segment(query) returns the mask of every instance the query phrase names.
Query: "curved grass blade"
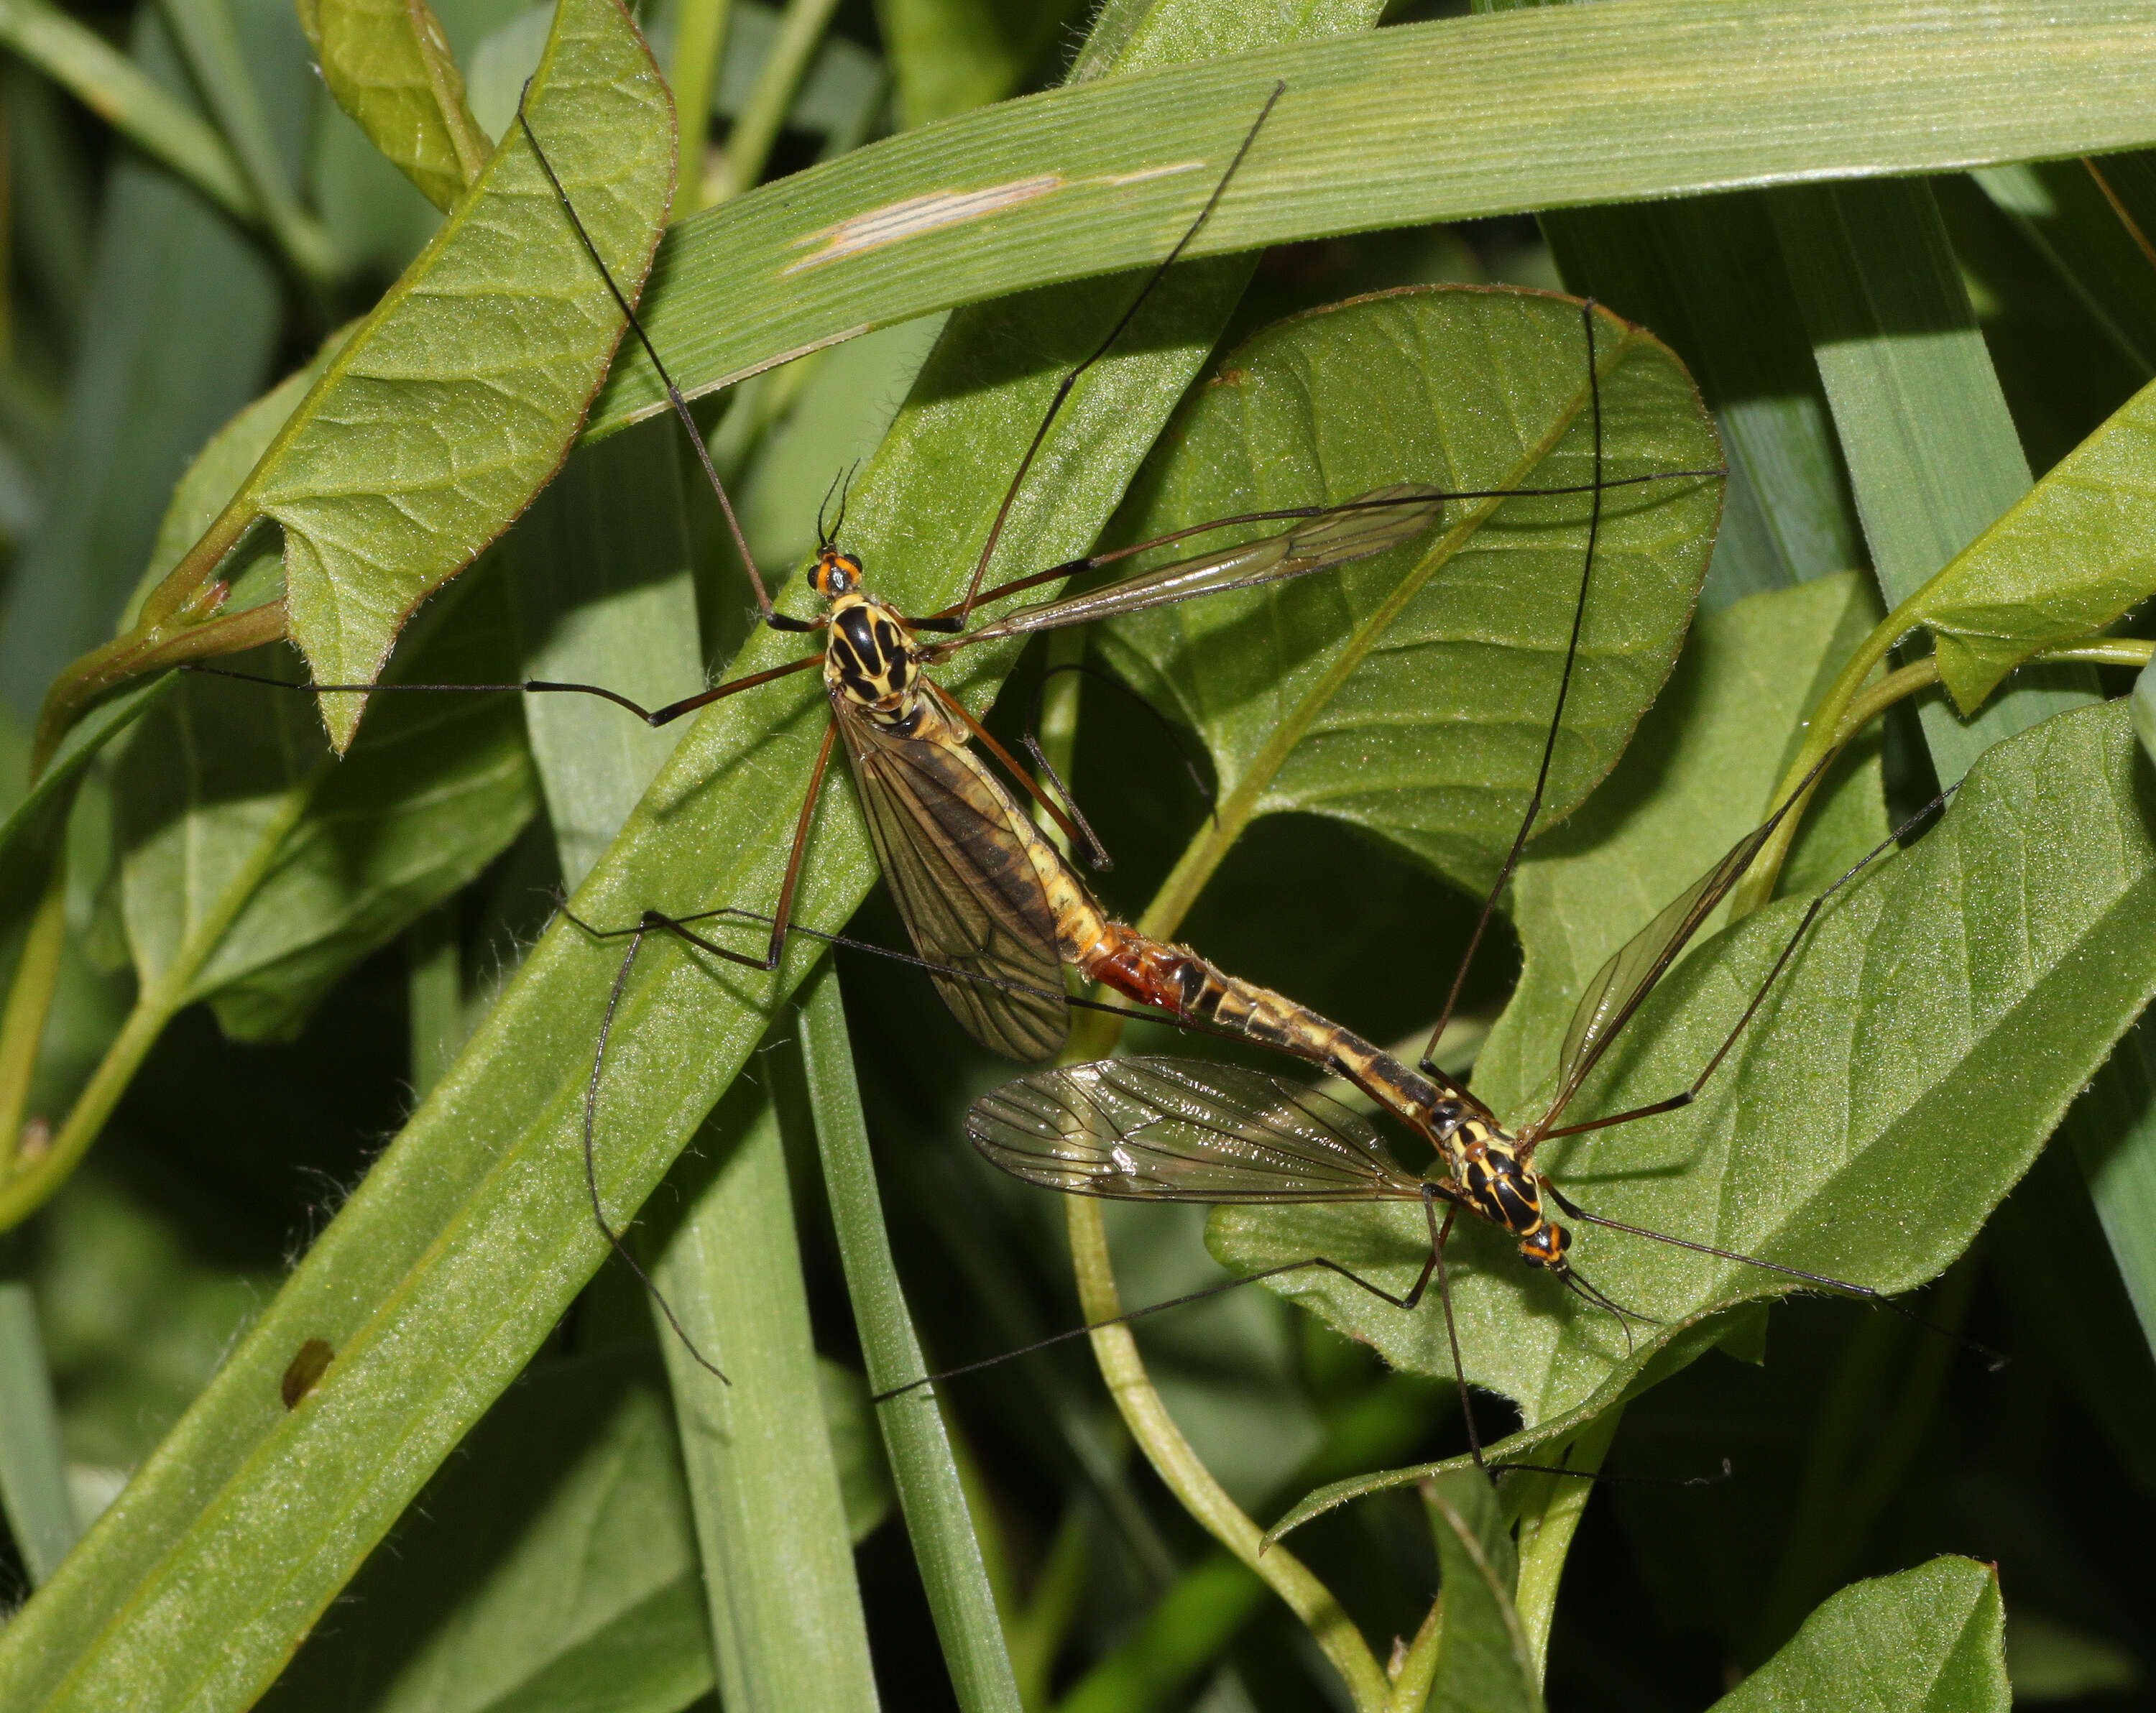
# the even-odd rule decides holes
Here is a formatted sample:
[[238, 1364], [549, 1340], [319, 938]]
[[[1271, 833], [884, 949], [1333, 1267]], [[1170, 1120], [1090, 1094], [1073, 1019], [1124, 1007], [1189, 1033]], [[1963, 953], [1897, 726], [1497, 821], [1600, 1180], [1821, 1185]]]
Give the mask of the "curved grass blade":
[[[1290, 85], [1234, 201], [1197, 245], [1201, 256], [1354, 231], [1808, 179], [2097, 152], [2156, 141], [2156, 101], [2136, 72], [2144, 44], [2138, 25], [2106, 0], [2071, 0], [2038, 14], [1943, 10], [1929, 1], [1632, 0], [1620, 13], [1560, 6], [1419, 24], [1090, 81], [927, 126], [723, 205], [670, 233], [644, 312], [653, 337], [686, 391], [699, 393], [859, 331], [1055, 280], [1128, 269], [1157, 259], [1188, 215], [1190, 184], [1220, 167], [1219, 147], [1276, 79]], [[597, 432], [666, 408], [649, 365], [632, 354], [594, 408]]]

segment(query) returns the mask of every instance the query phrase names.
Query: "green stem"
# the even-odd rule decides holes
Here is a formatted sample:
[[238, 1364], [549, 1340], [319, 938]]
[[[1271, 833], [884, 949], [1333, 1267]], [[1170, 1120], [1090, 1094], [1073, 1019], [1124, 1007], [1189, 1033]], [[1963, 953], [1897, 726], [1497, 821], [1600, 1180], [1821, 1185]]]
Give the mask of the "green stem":
[[705, 163], [714, 89], [723, 65], [731, 18], [731, 0], [684, 0], [676, 20], [675, 47], [668, 75], [675, 103], [681, 163], [673, 217], [676, 222], [698, 212], [704, 204]]
[[758, 76], [728, 138], [721, 182], [706, 187], [705, 203], [716, 203], [752, 187], [760, 181], [774, 143], [793, 102], [798, 88], [828, 28], [837, 0], [789, 0]]
[[[1122, 1418], [1161, 1479], [1191, 1516], [1279, 1595], [1305, 1625], [1342, 1678], [1358, 1713], [1384, 1713], [1391, 1688], [1367, 1644], [1328, 1589], [1284, 1546], [1265, 1547], [1262, 1530], [1235, 1505], [1191, 1448], [1152, 1385], [1128, 1325], [1097, 1326], [1090, 1336], [1098, 1365]], [[1122, 1313], [1099, 1203], [1088, 1197], [1066, 1197], [1066, 1218], [1084, 1319], [1096, 1324]]]
[[170, 964], [141, 988], [134, 1008], [45, 1151], [0, 1187], [0, 1231], [10, 1230], [38, 1209], [67, 1178], [95, 1140], [141, 1063], [176, 1011], [186, 1002], [203, 966], [221, 943], [232, 922], [251, 899], [312, 798], [311, 782], [290, 790], [275, 817], [264, 820], [254, 855], [234, 874], [217, 910], [198, 921]]
[[[237, 653], [285, 639], [288, 633], [285, 607], [280, 600], [193, 622], [184, 613], [178, 622], [143, 623], [125, 635], [80, 657], [56, 679], [40, 711], [33, 748], [31, 777], [33, 782], [44, 772], [67, 734], [94, 701], [124, 682], [193, 659]], [[224, 592], [221, 585], [203, 590], [203, 606], [212, 610]]]
[[288, 180], [228, 0], [163, 0], [162, 11], [187, 60], [188, 64], [261, 213], [261, 225], [295, 270], [312, 285], [332, 284], [341, 271], [337, 249], [327, 230], [300, 206]]
[[[1936, 657], [1928, 654], [1893, 672], [1866, 690], [1861, 684], [1902, 632], [1893, 629], [1917, 598], [1914, 597], [1867, 638], [1819, 703], [1809, 723], [1810, 735], [1777, 788], [1774, 802], [1779, 803], [1827, 756], [1836, 752], [1892, 704], [1939, 681]], [[1817, 781], [1756, 858], [1745, 879], [1732, 893], [1729, 918], [1733, 923], [1769, 901]], [[2024, 664], [2030, 666], [2084, 664], [2138, 669], [2149, 664], [2156, 643], [2129, 638], [2104, 638], [2038, 650]]]
[[37, 1055], [57, 987], [66, 929], [66, 872], [63, 853], [54, 850], [44, 890], [33, 915], [0, 1023], [0, 1195], [3, 1193], [16, 1168]]

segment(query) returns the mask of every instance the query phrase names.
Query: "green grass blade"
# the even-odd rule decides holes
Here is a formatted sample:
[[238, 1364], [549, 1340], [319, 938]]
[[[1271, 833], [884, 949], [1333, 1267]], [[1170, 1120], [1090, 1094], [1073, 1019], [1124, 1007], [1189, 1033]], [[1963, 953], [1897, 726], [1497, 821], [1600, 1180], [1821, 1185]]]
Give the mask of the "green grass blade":
[[[925, 1387], [878, 1407], [878, 1416], [899, 1498], [959, 1705], [966, 1713], [1014, 1712], [1019, 1704], [1016, 1683], [937, 1400], [932, 1389]], [[803, 1052], [829, 1198], [872, 1391], [877, 1392], [920, 1377], [926, 1370], [891, 1258], [835, 972], [827, 964], [810, 985], [801, 1009]]]
[[69, 1488], [60, 1426], [30, 1288], [19, 1280], [0, 1280], [0, 1505], [3, 1505], [8, 1530], [34, 1584], [49, 1578], [81, 1532]]
[[167, 0], [161, 10], [178, 37], [195, 81], [246, 177], [264, 226], [285, 261], [303, 276], [321, 285], [336, 277], [341, 263], [324, 227], [300, 206], [292, 188], [288, 165], [256, 80], [256, 61], [244, 40], [231, 0]]
[[[1910, 181], [1783, 192], [1772, 203], [1796, 297], [1815, 346], [1874, 568], [1890, 608], [1908, 597], [2029, 490], [2030, 472], [1931, 192], [1920, 182]], [[1965, 723], [1933, 701], [1919, 710], [1941, 783], [1952, 782], [1989, 743], [2087, 698], [2093, 680], [2080, 672], [2071, 685], [2020, 686]]]
[[1744, 192], [1626, 208], [1550, 213], [1542, 222], [1568, 285], [1650, 328], [1686, 363], [1716, 418], [1731, 472], [1714, 558], [1701, 599], [1708, 609], [1727, 606], [1747, 594], [1845, 570], [1860, 561], [1856, 522], [1847, 501], [1815, 365], [1799, 321], [1763, 195]]
[[[1687, 194], [1712, 189], [2140, 146], [2156, 138], [2156, 96], [2138, 72], [2145, 46], [2140, 23], [2106, 0], [2070, 0], [2042, 13], [1920, 0], [1760, 4], [1755, 0], [1629, 0], [1412, 25], [1093, 81], [927, 126], [685, 222], [669, 235], [645, 308], [652, 336], [684, 387], [698, 392], [866, 328], [1062, 279], [1127, 269], [1163, 254], [1274, 79], [1290, 86], [1231, 197], [1194, 248], [1197, 255], [1431, 220]], [[601, 395], [593, 420], [600, 433], [664, 406], [648, 363], [632, 353]], [[995, 190], [971, 213], [912, 199]]]
[[831, 1713], [874, 1706], [876, 1691], [839, 1475], [827, 1430], [778, 1111], [770, 1092], [741, 1083], [705, 1125], [697, 1151], [675, 1178], [690, 1198], [680, 1225], [669, 1236], [652, 1276], [697, 1348], [726, 1372], [726, 1385], [696, 1362], [660, 1316], [655, 1319], [673, 1387], [677, 1425], [696, 1519], [721, 1697], [730, 1713]]
[[1834, 1596], [1812, 1613], [1796, 1636], [1736, 1690], [1716, 1703], [1712, 1713], [1798, 1713], [1810, 1708], [1869, 1705], [1924, 1709], [1926, 1713], [2007, 1713], [2012, 1701], [2003, 1654], [2004, 1611], [1995, 1567], [1962, 1558], [1941, 1557], [1917, 1569], [1852, 1585]]
[[[261, 389], [281, 312], [275, 269], [219, 213], [154, 167], [126, 159], [117, 163], [105, 192], [81, 347], [51, 460], [44, 523], [23, 546], [12, 576], [0, 647], [0, 691], [18, 711], [28, 711], [66, 660], [110, 638], [115, 618], [140, 577], [164, 512], [172, 471], [185, 469], [203, 443]], [[136, 58], [147, 75], [177, 87], [185, 77], [153, 12], [137, 30]]]
[[10, 0], [0, 11], [0, 42], [70, 92], [157, 162], [229, 213], [244, 222], [259, 218], [260, 207], [233, 151], [215, 130], [96, 33], [41, 0]]

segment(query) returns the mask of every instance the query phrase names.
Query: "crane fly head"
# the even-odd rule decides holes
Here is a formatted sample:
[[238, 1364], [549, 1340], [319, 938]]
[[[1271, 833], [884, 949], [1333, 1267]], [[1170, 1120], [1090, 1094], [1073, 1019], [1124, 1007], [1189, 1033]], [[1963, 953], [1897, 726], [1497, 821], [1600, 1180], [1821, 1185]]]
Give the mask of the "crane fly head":
[[859, 592], [862, 578], [862, 563], [857, 556], [841, 550], [829, 539], [820, 546], [815, 563], [809, 572], [809, 580], [815, 591], [828, 601]]

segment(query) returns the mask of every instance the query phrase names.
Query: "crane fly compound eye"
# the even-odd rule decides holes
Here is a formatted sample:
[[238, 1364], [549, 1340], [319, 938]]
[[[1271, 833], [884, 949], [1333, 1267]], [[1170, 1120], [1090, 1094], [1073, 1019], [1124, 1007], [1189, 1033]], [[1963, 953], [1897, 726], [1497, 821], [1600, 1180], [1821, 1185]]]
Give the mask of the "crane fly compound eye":
[[1554, 1224], [1549, 1224], [1522, 1242], [1520, 1250], [1521, 1258], [1527, 1265], [1547, 1269], [1561, 1269], [1566, 1266], [1571, 1237], [1569, 1232]]
[[810, 576], [813, 585], [819, 594], [829, 599], [855, 592], [860, 585], [862, 567], [859, 558], [827, 545], [819, 551], [816, 565]]

